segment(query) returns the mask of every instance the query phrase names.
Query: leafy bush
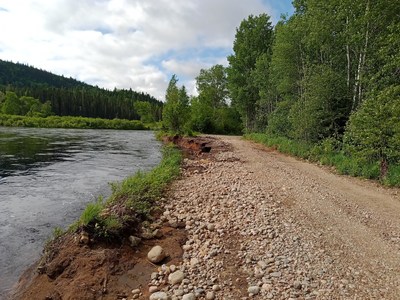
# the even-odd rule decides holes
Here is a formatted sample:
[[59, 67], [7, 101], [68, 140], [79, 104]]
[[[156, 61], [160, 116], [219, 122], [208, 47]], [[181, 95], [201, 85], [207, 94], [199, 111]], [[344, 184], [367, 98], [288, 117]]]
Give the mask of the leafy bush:
[[19, 127], [55, 128], [64, 128], [87, 129], [111, 129], [134, 130], [143, 130], [148, 129], [142, 122], [134, 120], [114, 119], [110, 120], [106, 119], [65, 116], [50, 116], [45, 118], [41, 117], [34, 117], [14, 115], [8, 115], [0, 114], [0, 126]]

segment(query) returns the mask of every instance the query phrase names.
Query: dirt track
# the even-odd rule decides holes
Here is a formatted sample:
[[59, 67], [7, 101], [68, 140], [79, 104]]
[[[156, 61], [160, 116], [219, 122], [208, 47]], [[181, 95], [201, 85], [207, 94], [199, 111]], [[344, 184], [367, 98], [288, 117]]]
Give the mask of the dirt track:
[[[259, 145], [233, 137], [224, 137], [223, 140], [233, 144], [236, 156], [244, 162], [243, 166], [249, 171], [253, 173], [254, 179], [267, 191], [272, 192], [276, 201], [281, 201], [285, 209], [280, 217], [282, 222], [292, 219], [300, 232], [304, 235], [303, 240], [311, 243], [322, 252], [334, 258], [335, 263], [332, 269], [340, 276], [344, 276], [349, 278], [337, 278], [343, 281], [343, 288], [348, 290], [348, 296], [361, 293], [372, 298], [381, 298], [400, 299], [400, 203], [399, 190], [383, 188], [372, 182], [336, 175], [324, 168], [288, 157]], [[353, 293], [351, 290], [360, 290]]]

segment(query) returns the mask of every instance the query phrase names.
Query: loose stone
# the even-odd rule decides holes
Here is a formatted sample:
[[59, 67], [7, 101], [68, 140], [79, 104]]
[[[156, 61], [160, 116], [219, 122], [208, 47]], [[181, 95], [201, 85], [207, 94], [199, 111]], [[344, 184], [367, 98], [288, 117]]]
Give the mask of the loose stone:
[[206, 300], [211, 300], [215, 299], [215, 293], [213, 292], [207, 292], [206, 296]]
[[149, 260], [150, 261], [154, 263], [158, 263], [162, 261], [166, 256], [166, 254], [163, 248], [162, 247], [157, 245], [158, 246], [155, 246], [149, 251], [147, 256]]
[[170, 274], [168, 277], [168, 282], [172, 285], [174, 285], [183, 281], [184, 277], [184, 273], [181, 271], [179, 270], [175, 272]]
[[253, 295], [257, 295], [260, 291], [260, 287], [258, 286], [250, 286], [248, 289], [248, 293]]
[[196, 298], [196, 297], [193, 293], [189, 293], [184, 295], [183, 294], [182, 300], [195, 300]]
[[164, 292], [155, 292], [157, 293], [153, 293], [150, 297], [150, 300], [168, 300], [168, 295]]

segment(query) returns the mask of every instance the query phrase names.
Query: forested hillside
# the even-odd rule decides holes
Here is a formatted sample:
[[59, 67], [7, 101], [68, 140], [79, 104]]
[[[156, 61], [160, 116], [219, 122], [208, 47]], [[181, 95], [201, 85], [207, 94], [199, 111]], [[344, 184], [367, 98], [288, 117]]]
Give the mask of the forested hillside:
[[150, 103], [150, 112], [153, 120], [158, 120], [161, 118], [162, 106], [162, 102], [147, 94], [130, 90], [117, 90], [111, 91], [89, 85], [71, 78], [67, 78], [60, 76], [29, 66], [0, 60], [0, 92], [13, 91], [19, 96], [27, 96], [39, 99], [42, 103], [49, 102], [51, 105], [53, 113], [60, 116], [78, 116], [110, 119], [117, 118], [133, 120], [141, 118], [134, 108], [134, 104], [139, 101]]
[[[167, 91], [168, 96], [166, 101], [164, 117], [166, 126], [176, 132], [179, 127], [205, 132], [237, 132], [241, 127], [230, 125], [241, 121], [245, 133], [253, 134], [254, 138], [283, 149], [287, 152], [335, 166], [343, 173], [384, 179], [400, 185], [400, 7], [396, 1], [344, 0], [321, 1], [317, 0], [294, 0], [295, 13], [289, 17], [283, 16], [274, 28], [267, 14], [252, 15], [242, 21], [236, 32], [232, 55], [228, 56], [229, 67], [216, 65], [207, 70], [202, 70], [196, 79], [199, 95], [190, 99], [190, 106], [186, 97], [181, 97], [177, 87], [172, 94], [171, 85]], [[170, 82], [176, 83], [174, 76]], [[176, 111], [173, 118], [173, 106]]]
[[397, 1], [341, 0], [326, 1], [308, 0], [294, 0], [295, 13], [290, 17], [284, 17], [273, 29], [268, 15], [252, 16], [242, 22], [237, 30], [233, 48], [234, 54], [229, 56], [228, 83], [233, 105], [238, 109], [247, 132], [265, 132], [271, 137], [279, 137], [305, 145], [317, 145], [303, 156], [309, 157], [318, 152], [330, 152], [353, 158], [352, 166], [346, 166], [346, 173], [362, 174], [368, 177], [375, 177], [371, 173], [377, 173], [383, 179], [390, 168], [398, 168], [400, 156], [400, 7]]

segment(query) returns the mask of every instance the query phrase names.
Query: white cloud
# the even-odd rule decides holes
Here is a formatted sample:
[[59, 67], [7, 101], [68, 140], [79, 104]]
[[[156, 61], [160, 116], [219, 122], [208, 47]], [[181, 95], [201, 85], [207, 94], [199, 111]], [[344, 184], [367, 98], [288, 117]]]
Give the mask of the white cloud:
[[92, 84], [107, 88], [128, 88], [149, 93], [162, 100], [171, 74], [175, 73], [188, 88], [189, 92], [194, 92], [194, 79], [201, 68], [206, 68], [216, 63], [226, 64], [226, 55], [231, 49], [236, 27], [250, 14], [258, 14], [264, 12], [272, 12], [272, 8], [266, 5], [260, 0], [177, 0], [173, 1], [161, 0], [84, 0], [77, 1], [64, 0], [0, 0], [0, 59], [22, 62], [63, 75], [74, 77]]

